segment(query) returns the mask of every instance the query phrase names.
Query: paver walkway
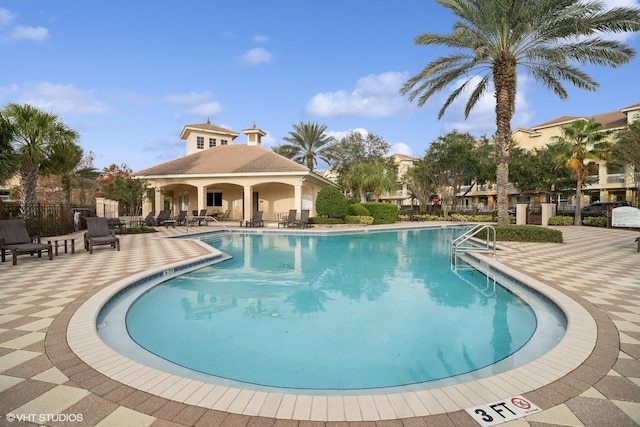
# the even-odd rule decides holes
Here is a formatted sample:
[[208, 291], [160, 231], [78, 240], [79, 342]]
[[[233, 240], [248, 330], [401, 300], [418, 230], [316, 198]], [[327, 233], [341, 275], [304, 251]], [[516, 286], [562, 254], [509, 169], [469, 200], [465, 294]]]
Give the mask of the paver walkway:
[[[463, 411], [420, 417], [399, 417], [381, 421], [341, 423], [287, 420], [237, 415], [171, 401], [118, 383], [98, 373], [75, 356], [66, 344], [66, 327], [75, 310], [90, 296], [106, 285], [146, 269], [206, 254], [208, 250], [189, 240], [165, 239], [161, 236], [183, 233], [183, 228], [159, 228], [157, 234], [122, 236], [121, 252], [101, 246], [90, 256], [78, 243], [75, 255], [61, 253], [52, 261], [26, 256], [20, 256], [16, 267], [9, 262], [0, 264], [0, 425], [137, 426], [197, 425], [202, 426], [351, 427], [395, 426], [399, 427], [460, 426], [478, 425]], [[570, 375], [525, 395], [544, 411], [503, 425], [508, 426], [640, 426], [640, 256], [633, 241], [638, 234], [629, 231], [578, 227], [562, 227], [565, 244], [535, 244], [509, 243], [504, 245], [513, 250], [501, 252], [498, 257], [501, 262], [567, 294], [587, 308], [597, 322], [598, 340], [593, 354]], [[14, 415], [27, 421], [9, 420]]]

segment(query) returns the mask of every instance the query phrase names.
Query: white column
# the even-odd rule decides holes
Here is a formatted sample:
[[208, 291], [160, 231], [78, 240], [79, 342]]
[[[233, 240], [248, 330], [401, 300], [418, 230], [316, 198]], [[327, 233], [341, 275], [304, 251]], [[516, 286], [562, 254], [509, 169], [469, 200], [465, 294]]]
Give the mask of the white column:
[[252, 186], [244, 186], [244, 213], [243, 213], [245, 221], [251, 220], [255, 209], [252, 205], [253, 196], [252, 195]]
[[158, 213], [164, 209], [164, 199], [162, 191], [160, 189], [156, 189], [155, 194], [155, 203], [156, 217]]
[[206, 200], [206, 187], [202, 186], [198, 186], [197, 189], [198, 194], [198, 198], [197, 203], [198, 213], [203, 209], [205, 208]]
[[302, 208], [302, 184], [298, 185], [294, 185], [294, 207], [298, 210], [298, 214], [301, 210]]

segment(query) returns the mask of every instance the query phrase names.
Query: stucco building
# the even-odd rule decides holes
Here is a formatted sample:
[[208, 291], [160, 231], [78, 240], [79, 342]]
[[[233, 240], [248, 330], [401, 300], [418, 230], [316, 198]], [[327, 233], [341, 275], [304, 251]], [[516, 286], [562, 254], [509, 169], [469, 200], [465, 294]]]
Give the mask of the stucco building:
[[145, 180], [155, 191], [155, 199], [144, 203], [143, 214], [153, 211], [160, 211], [168, 204], [173, 213], [205, 209], [209, 212], [228, 212], [230, 220], [249, 220], [257, 210], [264, 211], [264, 220], [277, 220], [290, 209], [309, 209], [312, 217], [315, 213], [315, 202], [318, 192], [324, 187], [335, 184], [301, 165], [262, 146], [262, 138], [267, 134], [254, 125], [242, 131], [247, 137], [246, 144], [235, 143], [239, 133], [222, 127], [207, 123], [186, 125], [179, 136], [186, 142], [186, 156], [135, 172], [134, 176]]
[[[550, 143], [554, 142], [563, 135], [562, 127], [579, 120], [587, 120], [592, 119], [601, 124], [600, 130], [604, 132], [614, 132], [622, 129], [628, 124], [640, 119], [640, 103], [613, 111], [590, 116], [562, 116], [528, 128], [518, 128], [513, 131], [512, 136], [517, 146], [527, 150], [543, 147]], [[629, 168], [609, 164], [604, 160], [598, 160], [592, 176], [594, 182], [587, 184], [583, 189], [583, 195], [582, 206], [597, 201], [634, 201], [639, 187], [633, 178], [633, 171]], [[480, 206], [492, 208], [495, 204], [496, 194], [495, 185], [490, 183], [487, 185], [477, 186], [459, 201], [465, 206], [472, 207]], [[545, 202], [550, 200], [539, 200], [539, 192], [532, 192], [520, 193], [515, 187], [509, 186], [510, 205], [517, 203], [534, 203]], [[567, 199], [562, 199], [557, 202], [562, 205], [575, 205], [575, 197]], [[553, 189], [540, 189], [548, 191]]]

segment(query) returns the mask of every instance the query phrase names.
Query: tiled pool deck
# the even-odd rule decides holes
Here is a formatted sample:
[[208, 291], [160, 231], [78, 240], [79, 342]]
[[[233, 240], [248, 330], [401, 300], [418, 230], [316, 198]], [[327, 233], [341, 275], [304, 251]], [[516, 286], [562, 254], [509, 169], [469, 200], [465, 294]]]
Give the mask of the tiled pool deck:
[[[122, 236], [120, 253], [106, 247], [98, 247], [92, 256], [80, 248], [74, 255], [62, 253], [51, 261], [21, 255], [17, 267], [8, 262], [0, 264], [0, 425], [167, 426], [171, 425], [296, 427], [459, 426], [479, 425], [462, 409], [498, 400], [521, 393], [544, 411], [501, 425], [522, 426], [633, 426], [640, 425], [640, 256], [633, 241], [638, 234], [629, 231], [563, 226], [565, 244], [533, 244], [511, 243], [496, 257], [499, 263], [547, 285], [570, 305], [578, 303], [568, 315], [579, 323], [577, 339], [555, 357], [558, 363], [548, 360], [534, 365], [532, 373], [507, 379], [497, 376], [462, 388], [438, 389], [422, 394], [333, 398], [285, 395], [223, 390], [174, 379], [138, 380], [142, 387], [127, 386], [128, 378], [104, 374], [99, 362], [89, 365], [72, 351], [67, 340], [69, 322], [83, 304], [99, 292], [136, 273], [209, 254], [209, 249], [191, 240], [165, 239], [161, 237], [185, 233], [183, 228], [160, 228], [157, 234]], [[82, 328], [69, 332], [69, 342], [81, 353], [83, 334]], [[27, 414], [31, 422], [8, 421], [4, 414]], [[47, 414], [71, 414], [67, 422], [46, 421]], [[73, 421], [73, 416], [81, 416], [83, 421]]]

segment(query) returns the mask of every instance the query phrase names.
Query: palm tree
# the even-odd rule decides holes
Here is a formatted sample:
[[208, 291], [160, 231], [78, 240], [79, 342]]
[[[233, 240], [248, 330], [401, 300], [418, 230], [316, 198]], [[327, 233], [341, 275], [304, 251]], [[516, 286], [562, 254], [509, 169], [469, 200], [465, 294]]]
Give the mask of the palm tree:
[[577, 120], [568, 125], [562, 127], [563, 137], [559, 138], [556, 144], [559, 146], [561, 153], [557, 159], [560, 163], [564, 163], [570, 170], [572, 175], [576, 182], [576, 198], [574, 220], [574, 225], [582, 225], [581, 212], [581, 199], [582, 195], [581, 190], [588, 172], [597, 165], [592, 161], [605, 158], [609, 146], [607, 139], [610, 133], [600, 131], [601, 124], [591, 119], [587, 121], [583, 120]]
[[0, 183], [14, 176], [19, 167], [19, 159], [12, 144], [14, 137], [14, 132], [10, 122], [9, 122], [7, 118], [0, 114]]
[[53, 169], [52, 159], [66, 159], [78, 149], [76, 142], [79, 138], [78, 133], [68, 128], [56, 115], [42, 111], [28, 104], [23, 105], [11, 103], [4, 107], [4, 113], [10, 121], [14, 134], [13, 142], [20, 159], [20, 171], [21, 205], [23, 212], [27, 217], [32, 215], [31, 209], [36, 205], [37, 199], [36, 193], [38, 174]]
[[366, 202], [366, 196], [369, 192], [373, 193], [374, 200], [379, 202], [380, 194], [394, 190], [397, 186], [396, 170], [388, 164], [382, 161], [364, 161], [351, 166], [345, 176], [345, 187], [358, 195], [362, 203]]
[[619, 7], [606, 11], [602, 3], [588, 0], [436, 0], [444, 7], [449, 9], [461, 19], [455, 23], [453, 33], [444, 35], [429, 33], [417, 36], [415, 44], [441, 46], [456, 49], [454, 53], [431, 61], [421, 72], [408, 80], [400, 91], [412, 101], [417, 98], [420, 107], [432, 96], [450, 85], [457, 85], [440, 110], [438, 117], [442, 118], [446, 110], [458, 96], [471, 89], [465, 109], [466, 118], [492, 83], [496, 102], [496, 178], [498, 202], [498, 225], [508, 225], [508, 159], [512, 147], [511, 122], [515, 109], [518, 67], [523, 67], [536, 79], [562, 99], [569, 95], [561, 82], [566, 81], [579, 88], [594, 91], [599, 87], [598, 83], [572, 63], [603, 65], [617, 67], [630, 61], [635, 56], [635, 51], [623, 42], [602, 39], [601, 34], [640, 31], [640, 8]]
[[329, 163], [329, 154], [328, 145], [336, 140], [334, 138], [325, 134], [326, 129], [326, 125], [320, 125], [317, 123], [305, 123], [301, 122], [293, 125], [294, 131], [290, 131], [289, 136], [282, 138], [291, 144], [282, 144], [279, 149], [279, 153], [290, 153], [291, 159], [307, 166], [312, 172], [319, 159]]

